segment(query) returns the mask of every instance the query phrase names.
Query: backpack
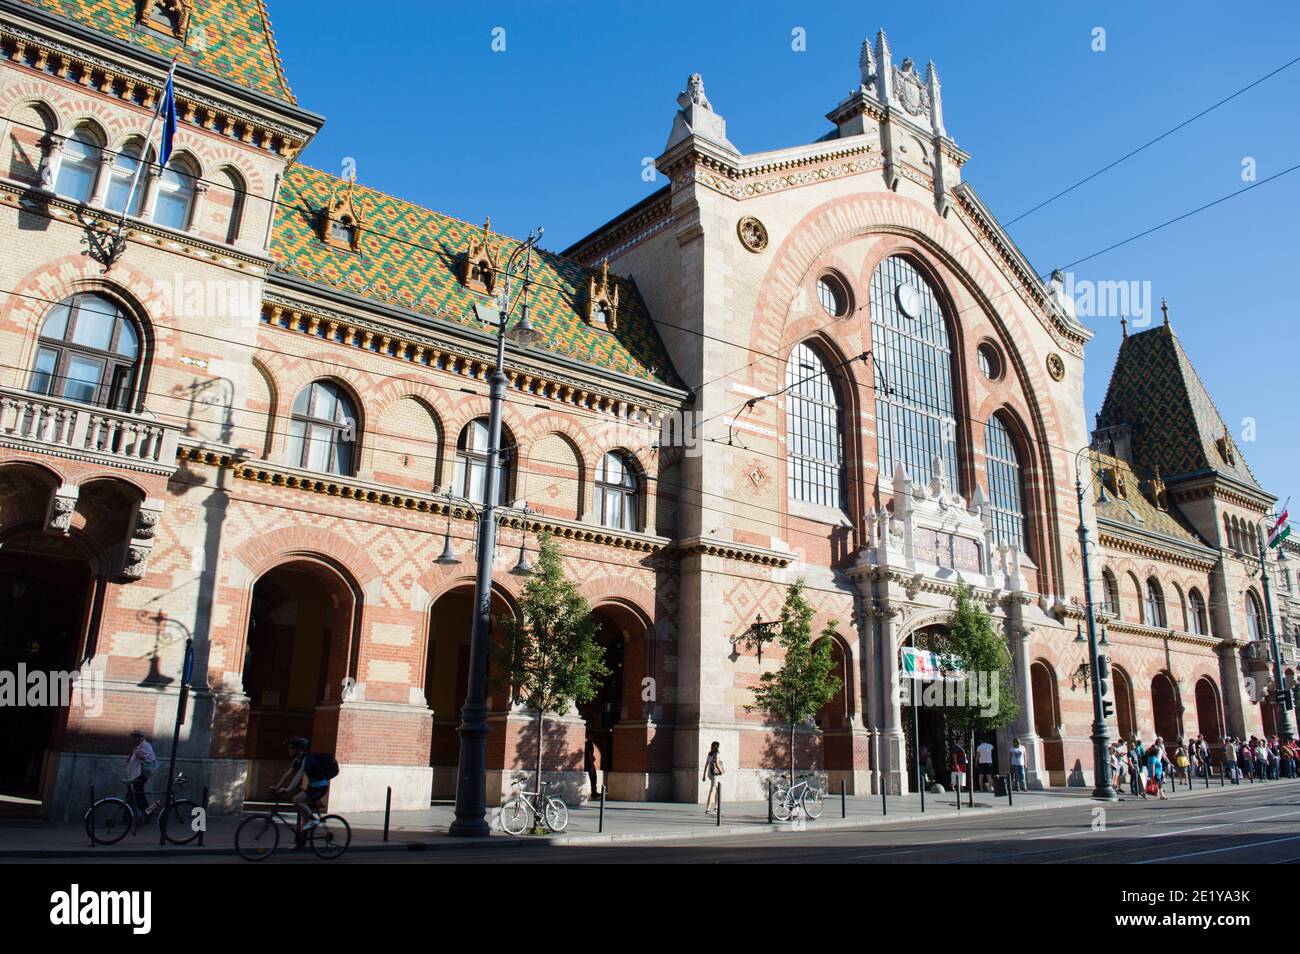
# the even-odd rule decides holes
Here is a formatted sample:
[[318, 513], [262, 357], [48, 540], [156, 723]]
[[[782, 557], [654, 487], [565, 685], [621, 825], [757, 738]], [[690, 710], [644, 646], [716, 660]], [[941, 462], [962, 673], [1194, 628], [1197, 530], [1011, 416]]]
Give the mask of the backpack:
[[304, 763], [304, 769], [310, 781], [316, 782], [329, 780], [335, 778], [339, 773], [339, 765], [331, 753], [312, 753]]

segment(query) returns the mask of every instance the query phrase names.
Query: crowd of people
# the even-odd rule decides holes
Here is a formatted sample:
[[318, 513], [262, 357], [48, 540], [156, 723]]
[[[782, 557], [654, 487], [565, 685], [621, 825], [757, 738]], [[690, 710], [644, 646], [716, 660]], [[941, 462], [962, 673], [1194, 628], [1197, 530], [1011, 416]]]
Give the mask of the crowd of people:
[[1122, 793], [1126, 788], [1134, 797], [1166, 799], [1165, 785], [1180, 781], [1189, 786], [1194, 778], [1209, 778], [1217, 771], [1232, 784], [1239, 784], [1243, 778], [1262, 781], [1297, 777], [1297, 762], [1300, 757], [1300, 742], [1284, 741], [1275, 735], [1270, 738], [1250, 737], [1247, 741], [1230, 737], [1219, 743], [1212, 743], [1200, 735], [1189, 742], [1179, 739], [1171, 749], [1159, 735], [1147, 746], [1136, 736], [1113, 743], [1108, 753], [1113, 786]]

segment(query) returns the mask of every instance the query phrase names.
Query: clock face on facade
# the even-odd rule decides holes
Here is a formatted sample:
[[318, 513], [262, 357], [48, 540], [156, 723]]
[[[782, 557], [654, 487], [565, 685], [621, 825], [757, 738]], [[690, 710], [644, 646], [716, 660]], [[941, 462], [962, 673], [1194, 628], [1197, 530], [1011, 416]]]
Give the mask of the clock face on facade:
[[896, 300], [901, 311], [908, 317], [914, 319], [919, 317], [921, 309], [921, 296], [919, 291], [913, 284], [901, 283], [896, 287]]

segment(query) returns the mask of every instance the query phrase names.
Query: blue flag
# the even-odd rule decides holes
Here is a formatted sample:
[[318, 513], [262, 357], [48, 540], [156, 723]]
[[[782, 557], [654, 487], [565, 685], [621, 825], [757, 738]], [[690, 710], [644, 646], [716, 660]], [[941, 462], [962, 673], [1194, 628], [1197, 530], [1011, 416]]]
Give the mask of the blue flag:
[[169, 72], [160, 110], [163, 118], [163, 124], [160, 151], [160, 166], [166, 167], [173, 150], [173, 142], [177, 125], [175, 98], [174, 79], [175, 63]]

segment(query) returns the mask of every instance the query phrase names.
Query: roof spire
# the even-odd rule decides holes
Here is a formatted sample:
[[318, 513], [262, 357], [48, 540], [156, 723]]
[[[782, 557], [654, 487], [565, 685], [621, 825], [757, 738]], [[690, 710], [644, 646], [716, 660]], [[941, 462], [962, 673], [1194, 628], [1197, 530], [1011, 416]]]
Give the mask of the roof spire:
[[1170, 327], [1167, 299], [1162, 297], [1161, 306], [1163, 317], [1163, 323], [1165, 327]]
[[1121, 317], [1122, 334], [1125, 339], [1128, 337], [1127, 330], [1127, 318], [1124, 314]]

